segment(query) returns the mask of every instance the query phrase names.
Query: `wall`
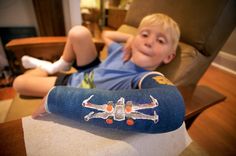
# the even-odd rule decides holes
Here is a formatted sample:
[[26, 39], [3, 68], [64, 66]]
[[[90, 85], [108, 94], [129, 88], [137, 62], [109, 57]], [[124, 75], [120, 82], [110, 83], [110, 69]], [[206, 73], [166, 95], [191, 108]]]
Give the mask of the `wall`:
[[31, 0], [0, 0], [0, 27], [17, 26], [35, 26], [37, 29], [37, 24], [35, 16], [33, 9], [33, 5]]
[[[0, 27], [11, 27], [32, 26], [36, 28], [37, 34], [39, 34], [38, 27], [35, 14], [34, 11], [32, 0], [0, 0]], [[80, 5], [80, 0], [63, 0], [63, 8], [65, 21], [66, 33], [67, 34], [70, 28], [75, 25], [80, 24], [81, 24]], [[3, 46], [0, 41], [0, 68], [8, 65], [3, 48]]]
[[236, 75], [236, 27], [228, 39], [218, 55], [215, 59], [213, 63], [213, 65]]
[[[30, 26], [34, 26], [36, 29], [37, 31], [37, 25], [35, 15], [33, 9], [32, 1], [30, 0], [0, 0], [0, 27], [5, 27]], [[0, 41], [0, 68], [8, 65], [5, 55], [5, 52], [4, 52], [2, 43]]]
[[226, 43], [222, 49], [222, 51], [223, 51], [229, 54], [234, 55], [236, 56], [236, 28], [235, 28], [231, 35], [226, 42]]
[[82, 21], [82, 19], [80, 11], [80, 0], [64, 0], [61, 2], [63, 2], [64, 18], [65, 24], [66, 34], [68, 34], [68, 32], [71, 28], [72, 27], [76, 25], [81, 25]]

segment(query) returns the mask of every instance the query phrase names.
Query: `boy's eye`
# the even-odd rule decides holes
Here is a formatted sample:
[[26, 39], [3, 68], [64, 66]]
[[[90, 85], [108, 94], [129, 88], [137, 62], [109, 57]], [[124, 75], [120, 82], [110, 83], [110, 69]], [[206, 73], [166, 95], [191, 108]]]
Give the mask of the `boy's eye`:
[[161, 37], [158, 37], [157, 40], [157, 42], [161, 44], [165, 44], [166, 42], [165, 38]]
[[141, 31], [141, 36], [144, 37], [148, 37], [149, 33], [148, 35], [148, 32], [144, 31], [142, 33]]

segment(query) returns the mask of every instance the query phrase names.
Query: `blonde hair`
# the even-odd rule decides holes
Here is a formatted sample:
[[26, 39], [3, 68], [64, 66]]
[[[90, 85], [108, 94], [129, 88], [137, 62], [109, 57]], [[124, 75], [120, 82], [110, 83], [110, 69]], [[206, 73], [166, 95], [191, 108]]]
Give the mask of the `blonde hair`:
[[176, 47], [177, 48], [180, 36], [180, 30], [178, 24], [170, 17], [164, 14], [159, 13], [155, 13], [155, 14], [148, 15], [143, 18], [139, 25], [139, 29], [146, 26], [162, 26], [163, 29], [169, 31], [172, 38], [173, 46], [176, 51]]

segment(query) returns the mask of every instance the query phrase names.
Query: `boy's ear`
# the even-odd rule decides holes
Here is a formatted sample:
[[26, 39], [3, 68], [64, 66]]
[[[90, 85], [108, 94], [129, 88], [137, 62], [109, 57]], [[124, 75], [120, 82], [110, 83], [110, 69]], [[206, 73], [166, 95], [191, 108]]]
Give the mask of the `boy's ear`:
[[168, 64], [170, 62], [175, 58], [176, 54], [174, 53], [172, 53], [170, 54], [164, 58], [163, 62], [164, 64]]

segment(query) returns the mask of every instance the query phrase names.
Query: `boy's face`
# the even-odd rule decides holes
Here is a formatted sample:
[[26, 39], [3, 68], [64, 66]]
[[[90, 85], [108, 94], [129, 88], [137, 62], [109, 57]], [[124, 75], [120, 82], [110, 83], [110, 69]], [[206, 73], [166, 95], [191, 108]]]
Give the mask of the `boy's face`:
[[132, 54], [131, 61], [137, 65], [145, 69], [149, 70], [153, 70], [157, 67], [162, 63], [168, 64], [175, 56], [175, 50], [174, 50], [170, 32], [166, 30], [159, 26], [145, 26], [140, 29], [139, 29], [138, 33], [135, 37], [132, 44]]

